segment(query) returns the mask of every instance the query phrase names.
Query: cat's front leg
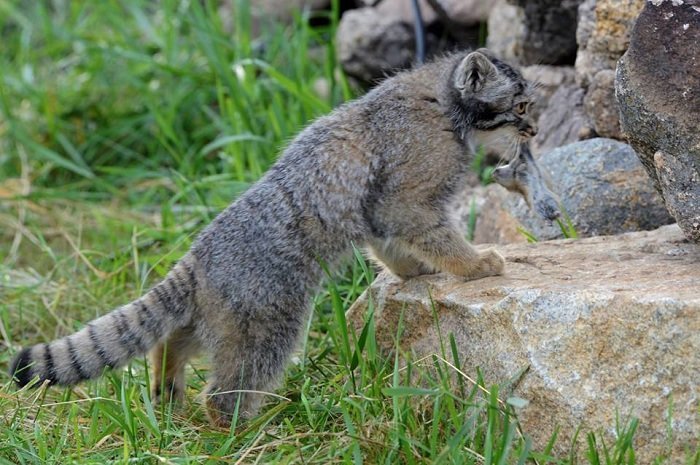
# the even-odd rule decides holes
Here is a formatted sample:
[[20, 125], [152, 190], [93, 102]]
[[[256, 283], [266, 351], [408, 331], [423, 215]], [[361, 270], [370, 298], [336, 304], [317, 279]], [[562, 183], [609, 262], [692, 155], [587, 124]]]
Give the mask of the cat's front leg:
[[409, 279], [417, 276], [436, 273], [438, 270], [419, 259], [409, 251], [407, 247], [396, 240], [392, 239], [376, 239], [372, 240], [368, 243], [367, 250], [371, 258], [381, 266], [389, 271], [396, 276], [402, 279]]
[[475, 279], [503, 274], [505, 264], [504, 258], [493, 248], [482, 251], [477, 250], [462, 238], [459, 232], [446, 226], [438, 226], [428, 231], [423, 231], [421, 235], [400, 237], [399, 242], [408, 252], [435, 269], [457, 275], [467, 279]]

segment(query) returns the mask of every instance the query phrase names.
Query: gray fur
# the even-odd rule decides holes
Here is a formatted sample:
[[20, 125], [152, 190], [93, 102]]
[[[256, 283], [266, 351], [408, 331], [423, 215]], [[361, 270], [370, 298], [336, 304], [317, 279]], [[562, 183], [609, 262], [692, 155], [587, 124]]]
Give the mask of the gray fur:
[[[390, 78], [363, 97], [345, 105], [310, 125], [289, 145], [276, 164], [253, 186], [203, 230], [190, 251], [164, 280], [139, 300], [98, 319], [79, 332], [49, 344], [54, 366], [45, 363], [45, 345], [37, 345], [16, 359], [15, 367], [43, 380], [68, 385], [99, 374], [107, 365], [114, 367], [151, 348], [156, 378], [154, 395], [181, 396], [184, 385], [182, 371], [187, 358], [202, 348], [211, 355], [213, 367], [206, 400], [211, 419], [218, 425], [228, 425], [239, 398], [242, 417], [255, 415], [262, 397], [258, 392], [274, 388], [307, 320], [311, 301], [324, 275], [320, 261], [333, 268], [351, 251], [351, 244], [364, 245], [387, 268], [402, 278], [443, 270], [470, 280], [502, 273], [505, 260], [494, 250], [479, 252], [470, 246], [451, 223], [445, 207], [464, 184], [477, 132], [499, 131], [506, 138], [526, 137], [525, 128], [535, 129], [525, 116], [514, 113], [515, 104], [529, 98], [529, 86], [516, 71], [482, 50], [468, 54], [453, 54], [419, 68]], [[28, 377], [16, 376], [20, 383]]]

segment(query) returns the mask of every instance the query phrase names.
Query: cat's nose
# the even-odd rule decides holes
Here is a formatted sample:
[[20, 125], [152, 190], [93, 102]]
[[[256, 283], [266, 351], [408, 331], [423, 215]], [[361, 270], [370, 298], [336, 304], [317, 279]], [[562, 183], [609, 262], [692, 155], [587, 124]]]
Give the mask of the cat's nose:
[[520, 135], [527, 137], [532, 137], [536, 135], [537, 134], [537, 130], [536, 126], [532, 125], [528, 125], [523, 128], [520, 129]]

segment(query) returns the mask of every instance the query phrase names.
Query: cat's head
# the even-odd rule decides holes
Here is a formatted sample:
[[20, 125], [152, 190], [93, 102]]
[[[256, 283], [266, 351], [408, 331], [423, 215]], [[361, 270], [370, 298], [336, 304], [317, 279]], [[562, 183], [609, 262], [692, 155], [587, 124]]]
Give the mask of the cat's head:
[[486, 49], [479, 49], [464, 56], [455, 66], [450, 77], [452, 107], [450, 116], [457, 129], [463, 137], [469, 134], [473, 136], [479, 141], [483, 139], [503, 139], [511, 141], [530, 138], [537, 133], [536, 124], [531, 114], [533, 93], [532, 84], [523, 78], [518, 71], [506, 63], [496, 58]]

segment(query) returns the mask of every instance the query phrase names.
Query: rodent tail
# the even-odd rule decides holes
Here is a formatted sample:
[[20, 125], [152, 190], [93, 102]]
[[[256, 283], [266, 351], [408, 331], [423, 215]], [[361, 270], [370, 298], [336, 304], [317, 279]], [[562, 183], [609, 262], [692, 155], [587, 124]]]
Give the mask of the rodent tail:
[[51, 384], [69, 386], [101, 375], [105, 368], [121, 367], [134, 357], [145, 353], [174, 330], [189, 324], [194, 310], [196, 283], [194, 258], [188, 254], [177, 264], [163, 280], [140, 298], [88, 323], [84, 328], [73, 334], [45, 344], [39, 344], [22, 349], [15, 357], [10, 366], [10, 374], [21, 388], [37, 378], [39, 383], [47, 381]]

